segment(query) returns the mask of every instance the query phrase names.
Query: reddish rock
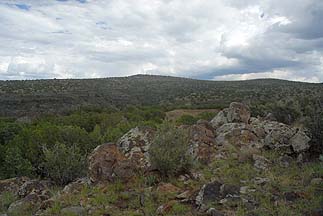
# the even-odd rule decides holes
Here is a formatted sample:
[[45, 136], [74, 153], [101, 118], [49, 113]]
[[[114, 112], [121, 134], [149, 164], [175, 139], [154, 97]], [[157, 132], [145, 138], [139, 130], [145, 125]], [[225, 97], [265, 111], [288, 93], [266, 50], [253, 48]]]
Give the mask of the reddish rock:
[[116, 145], [109, 143], [108, 144], [104, 144], [97, 147], [92, 153], [89, 157], [89, 165], [88, 172], [90, 180], [94, 183], [104, 182], [108, 181], [109, 182], [116, 180], [114, 179], [119, 179], [123, 181], [126, 181], [133, 176], [135, 167], [119, 150]]

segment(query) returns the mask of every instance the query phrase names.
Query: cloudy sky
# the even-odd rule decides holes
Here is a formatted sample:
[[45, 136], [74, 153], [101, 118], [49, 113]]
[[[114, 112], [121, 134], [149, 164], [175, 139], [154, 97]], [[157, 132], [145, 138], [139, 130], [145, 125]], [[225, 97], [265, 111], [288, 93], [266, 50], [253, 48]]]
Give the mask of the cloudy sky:
[[137, 74], [156, 74], [215, 80], [232, 80], [262, 78], [276, 78], [312, 82], [323, 82], [323, 0], [317, 0], [151, 0], [0, 0], [0, 79], [84, 78], [122, 76]]

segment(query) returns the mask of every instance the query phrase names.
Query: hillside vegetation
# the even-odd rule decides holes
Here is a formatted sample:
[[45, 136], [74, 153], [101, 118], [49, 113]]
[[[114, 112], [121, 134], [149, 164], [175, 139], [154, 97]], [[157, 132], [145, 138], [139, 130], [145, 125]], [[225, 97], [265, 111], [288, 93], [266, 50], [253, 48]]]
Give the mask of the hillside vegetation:
[[243, 81], [207, 81], [181, 78], [162, 76], [137, 75], [128, 77], [97, 79], [86, 79], [78, 80], [74, 79], [66, 80], [39, 80], [17, 81], [0, 81], [0, 116], [34, 116], [43, 113], [62, 113], [82, 107], [92, 107], [100, 108], [104, 107], [121, 108], [132, 105], [139, 106], [156, 105], [166, 107], [167, 109], [178, 108], [223, 108], [229, 105], [233, 101], [243, 101], [252, 105], [269, 103], [284, 100], [299, 102], [301, 106], [306, 106], [309, 99], [317, 98], [323, 96], [323, 85], [271, 79]]
[[205, 81], [171, 77], [139, 75], [122, 78], [75, 80], [0, 81], [0, 213], [10, 216], [21, 215], [96, 215], [100, 216], [133, 215], [189, 215], [323, 215], [323, 85], [269, 79], [231, 82]]

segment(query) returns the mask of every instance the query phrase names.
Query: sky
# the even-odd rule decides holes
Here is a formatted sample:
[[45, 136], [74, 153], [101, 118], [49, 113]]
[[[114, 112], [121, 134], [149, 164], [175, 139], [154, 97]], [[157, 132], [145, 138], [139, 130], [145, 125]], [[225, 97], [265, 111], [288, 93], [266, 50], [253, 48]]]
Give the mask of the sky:
[[212, 80], [240, 80], [260, 78], [274, 78], [310, 82], [323, 82], [323, 0], [159, 0], [9, 0], [0, 0], [0, 80], [20, 79], [77, 78], [94, 78], [124, 76], [139, 74], [167, 75]]

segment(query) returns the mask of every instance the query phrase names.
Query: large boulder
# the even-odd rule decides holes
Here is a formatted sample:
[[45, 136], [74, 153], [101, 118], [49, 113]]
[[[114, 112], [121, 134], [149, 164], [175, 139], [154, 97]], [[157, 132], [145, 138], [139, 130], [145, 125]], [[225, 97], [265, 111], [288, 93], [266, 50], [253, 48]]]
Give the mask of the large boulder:
[[242, 103], [234, 102], [232, 102], [228, 108], [221, 111], [210, 121], [211, 125], [215, 128], [217, 128], [224, 124], [229, 123], [243, 123], [247, 124], [249, 122], [250, 116], [251, 116], [249, 107]]
[[135, 127], [125, 134], [118, 140], [117, 145], [118, 149], [129, 159], [133, 161], [135, 165], [142, 168], [146, 168], [150, 166], [150, 164], [148, 150], [151, 144], [155, 134], [155, 130], [149, 127]]
[[207, 121], [199, 120], [196, 124], [189, 127], [190, 146], [189, 151], [193, 158], [202, 162], [209, 162], [213, 157], [216, 151], [215, 132], [213, 128]]
[[217, 144], [217, 145], [224, 146], [231, 144], [239, 147], [248, 145], [249, 146], [256, 147], [261, 146], [261, 141], [254, 132], [254, 128], [251, 125], [243, 123], [227, 123], [225, 124], [224, 124], [216, 130], [216, 136], [215, 140]]
[[135, 168], [133, 162], [125, 157], [119, 150], [115, 144], [110, 143], [104, 144], [99, 146], [93, 151], [89, 157], [89, 164], [88, 173], [90, 180], [94, 183], [107, 182], [111, 182], [117, 179], [124, 181], [126, 181], [133, 177]]
[[239, 186], [223, 184], [223, 183], [216, 181], [209, 183], [202, 186], [196, 197], [195, 202], [196, 206], [201, 210], [204, 211], [208, 204], [213, 204], [220, 203], [225, 199], [235, 198], [239, 199], [240, 197], [240, 188]]

